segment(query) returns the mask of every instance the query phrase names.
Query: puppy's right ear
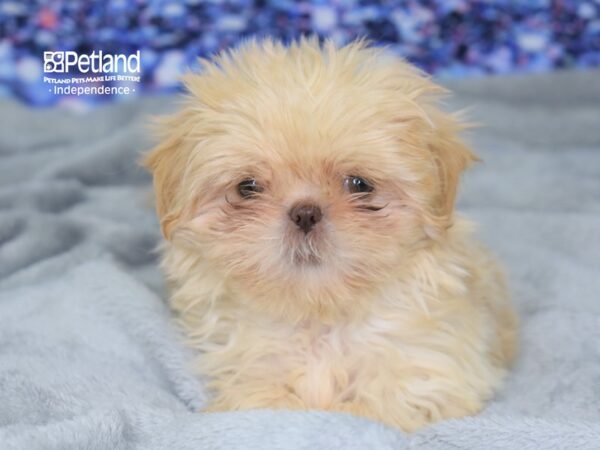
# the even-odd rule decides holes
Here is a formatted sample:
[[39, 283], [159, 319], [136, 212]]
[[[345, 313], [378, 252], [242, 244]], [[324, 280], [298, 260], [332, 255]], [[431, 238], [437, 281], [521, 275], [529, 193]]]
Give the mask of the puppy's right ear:
[[154, 187], [156, 207], [162, 233], [166, 239], [170, 240], [173, 229], [182, 217], [184, 208], [184, 199], [181, 191], [183, 178], [185, 174], [189, 153], [185, 147], [185, 135], [182, 131], [182, 121], [178, 120], [184, 118], [177, 116], [158, 123], [159, 128], [167, 133], [163, 140], [142, 159], [141, 163], [152, 173]]

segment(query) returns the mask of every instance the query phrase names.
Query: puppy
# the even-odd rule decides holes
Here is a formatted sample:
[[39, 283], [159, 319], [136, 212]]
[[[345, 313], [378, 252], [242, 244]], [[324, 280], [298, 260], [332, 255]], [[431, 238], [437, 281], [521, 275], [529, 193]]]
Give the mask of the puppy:
[[463, 128], [457, 117], [442, 112], [435, 103], [444, 90], [403, 61], [359, 41], [338, 49], [334, 44], [305, 39], [287, 46], [272, 41], [250, 42], [204, 63], [202, 72], [184, 77], [189, 94], [180, 112], [162, 121], [162, 142], [146, 156], [145, 165], [152, 171], [162, 232], [166, 238], [163, 267], [172, 290], [171, 303], [198, 355], [195, 367], [212, 394], [208, 411], [260, 408], [320, 409], [353, 413], [410, 431], [434, 421], [477, 413], [500, 384], [514, 351], [515, 321], [501, 271], [485, 249], [472, 239], [470, 223], [454, 216], [453, 209], [460, 173], [476, 158], [456, 134]]

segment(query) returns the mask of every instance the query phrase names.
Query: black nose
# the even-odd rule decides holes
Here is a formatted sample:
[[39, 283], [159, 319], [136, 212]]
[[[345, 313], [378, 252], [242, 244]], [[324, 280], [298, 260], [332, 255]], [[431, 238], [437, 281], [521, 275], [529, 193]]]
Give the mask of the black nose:
[[301, 229], [307, 234], [321, 219], [322, 215], [321, 209], [317, 206], [312, 204], [306, 204], [300, 203], [291, 208], [289, 215], [292, 221]]

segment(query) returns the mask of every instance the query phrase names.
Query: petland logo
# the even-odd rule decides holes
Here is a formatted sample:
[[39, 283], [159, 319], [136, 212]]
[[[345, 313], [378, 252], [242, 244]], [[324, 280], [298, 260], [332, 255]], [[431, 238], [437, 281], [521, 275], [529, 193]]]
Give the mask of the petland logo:
[[130, 55], [104, 53], [100, 51], [95, 51], [90, 54], [79, 54], [73, 51], [46, 51], [43, 55], [43, 63], [44, 73], [43, 82], [49, 84], [49, 92], [54, 96], [89, 96], [93, 97], [102, 96], [128, 95], [136, 93], [136, 86], [141, 80], [140, 72], [141, 68], [140, 59], [140, 50]]
[[140, 50], [135, 53], [128, 56], [123, 54], [106, 54], [101, 51], [80, 55], [74, 51], [48, 51], [44, 52], [44, 73], [68, 73], [75, 67], [79, 73], [139, 73], [140, 71]]

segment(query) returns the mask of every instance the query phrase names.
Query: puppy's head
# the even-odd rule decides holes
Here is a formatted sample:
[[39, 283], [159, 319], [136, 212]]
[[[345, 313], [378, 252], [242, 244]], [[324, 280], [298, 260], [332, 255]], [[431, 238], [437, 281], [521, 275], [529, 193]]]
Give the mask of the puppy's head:
[[183, 110], [162, 122], [163, 140], [144, 161], [154, 175], [158, 212], [163, 233], [172, 244], [196, 253], [216, 275], [251, 304], [282, 313], [293, 311], [298, 317], [315, 312], [323, 315], [347, 313], [365, 303], [370, 295], [398, 275], [414, 250], [444, 236], [445, 229], [450, 226], [459, 174], [474, 157], [455, 135], [461, 127], [454, 118], [438, 110], [433, 103], [443, 91], [407, 63], [358, 42], [342, 48], [305, 39], [289, 48], [272, 42], [250, 43], [204, 64], [202, 74], [189, 74], [185, 80], [189, 95]]

